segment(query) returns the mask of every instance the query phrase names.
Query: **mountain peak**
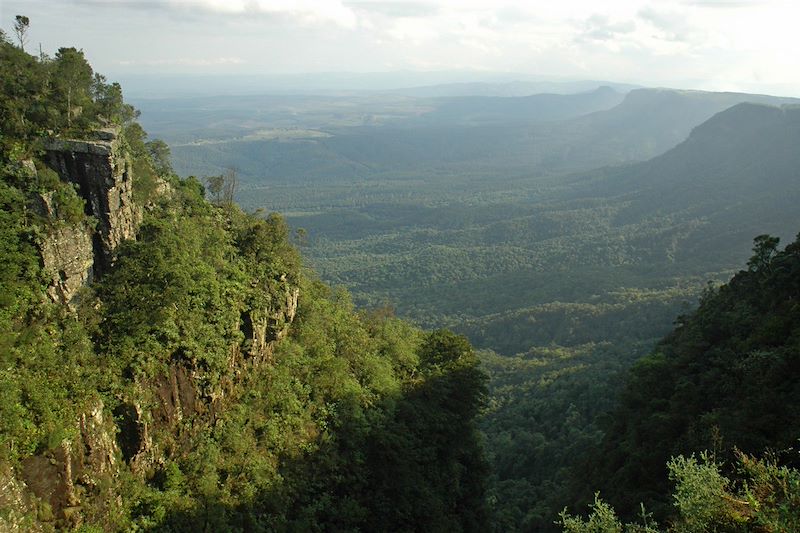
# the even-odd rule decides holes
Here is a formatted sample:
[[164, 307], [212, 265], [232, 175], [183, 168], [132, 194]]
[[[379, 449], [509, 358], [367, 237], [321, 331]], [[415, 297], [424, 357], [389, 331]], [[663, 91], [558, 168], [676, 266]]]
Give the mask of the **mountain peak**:
[[779, 106], [753, 102], [748, 101], [736, 104], [718, 113], [703, 123], [694, 128], [690, 136], [690, 140], [723, 138], [730, 139], [749, 135], [763, 128], [770, 127], [784, 121], [797, 121], [800, 116], [800, 108], [793, 106]]

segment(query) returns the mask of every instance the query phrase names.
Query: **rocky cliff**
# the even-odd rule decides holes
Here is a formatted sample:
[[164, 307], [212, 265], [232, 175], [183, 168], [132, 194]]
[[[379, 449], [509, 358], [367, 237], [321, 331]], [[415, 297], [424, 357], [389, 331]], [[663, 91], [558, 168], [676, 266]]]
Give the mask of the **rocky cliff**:
[[[142, 217], [143, 208], [134, 201], [132, 165], [130, 159], [122, 147], [116, 129], [95, 131], [94, 139], [86, 140], [64, 139], [51, 139], [45, 143], [45, 163], [58, 174], [61, 180], [74, 185], [85, 204], [86, 215], [97, 224], [93, 227], [86, 222], [70, 225], [55, 225], [40, 240], [39, 246], [43, 265], [50, 278], [48, 293], [54, 301], [67, 304], [71, 303], [79, 290], [110, 267], [117, 247], [123, 240], [134, 238]], [[56, 219], [52, 193], [39, 195], [33, 202], [33, 209], [39, 214], [49, 219]]]
[[[82, 413], [45, 448], [22, 459], [16, 468], [0, 472], [0, 509], [0, 530], [20, 531], [74, 528], [88, 522], [96, 524], [98, 515], [112, 517], [122, 475], [148, 479], [172, 457], [185, 452], [194, 434], [210, 429], [240, 393], [241, 384], [253, 369], [272, 362], [275, 344], [287, 335], [298, 308], [297, 272], [280, 271], [267, 287], [253, 281], [251, 291], [266, 291], [265, 304], [242, 310], [233, 328], [240, 333], [231, 336], [227, 369], [214, 375], [199, 362], [178, 352], [153, 354], [164, 362], [154, 374], [131, 376], [132, 388], [105, 403], [98, 398], [83, 403]], [[126, 240], [135, 239], [147, 209], [135, 201], [133, 163], [116, 131], [106, 130], [90, 140], [60, 139], [47, 141], [44, 164], [57, 173], [62, 183], [72, 184], [85, 205], [85, 216], [71, 222], [61, 217], [56, 192], [34, 192], [27, 207], [45, 222], [36, 243], [49, 285], [46, 292], [52, 301], [74, 310], [79, 290], [104, 276], [113, 277], [119, 246]], [[30, 162], [26, 167], [32, 180], [47, 170]], [[97, 364], [108, 358], [99, 345], [94, 347]], [[164, 181], [157, 190], [169, 191]], [[95, 308], [103, 306], [98, 296]]]

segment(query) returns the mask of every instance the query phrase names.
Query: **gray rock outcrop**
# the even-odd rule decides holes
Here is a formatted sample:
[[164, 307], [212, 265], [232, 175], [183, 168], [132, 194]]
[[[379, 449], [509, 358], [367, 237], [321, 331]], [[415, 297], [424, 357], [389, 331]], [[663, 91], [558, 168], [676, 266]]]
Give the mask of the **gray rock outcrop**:
[[[86, 203], [86, 214], [96, 220], [96, 228], [91, 227], [91, 221], [76, 224], [54, 223], [39, 241], [39, 248], [45, 272], [49, 274], [50, 281], [47, 293], [53, 301], [68, 305], [73, 304], [80, 289], [89, 284], [112, 264], [116, 248], [125, 240], [134, 238], [142, 219], [143, 208], [136, 203], [133, 196], [133, 177], [130, 159], [120, 145], [117, 129], [95, 131], [95, 140], [75, 140], [51, 139], [46, 144], [46, 164], [57, 173], [62, 181], [75, 185], [78, 193]], [[52, 192], [37, 194], [32, 201], [31, 209], [48, 220], [57, 221], [56, 208]], [[36, 169], [31, 161], [29, 172], [35, 177]]]
[[96, 132], [94, 141], [53, 139], [46, 144], [46, 162], [63, 180], [77, 185], [79, 194], [86, 201], [87, 214], [97, 219], [97, 231], [95, 237], [95, 275], [100, 274], [109, 267], [113, 260], [115, 250], [123, 240], [134, 238], [142, 218], [143, 208], [133, 200], [133, 175], [131, 162], [124, 150], [120, 149], [117, 129], [107, 129]]

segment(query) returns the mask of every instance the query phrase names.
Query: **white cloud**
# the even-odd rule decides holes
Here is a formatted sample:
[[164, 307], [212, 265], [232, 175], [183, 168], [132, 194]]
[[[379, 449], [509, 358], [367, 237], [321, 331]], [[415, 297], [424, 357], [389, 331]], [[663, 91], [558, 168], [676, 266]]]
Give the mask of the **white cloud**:
[[344, 5], [358, 11], [370, 14], [379, 14], [387, 17], [406, 18], [417, 18], [428, 17], [437, 14], [440, 8], [435, 2], [413, 2], [361, 0], [344, 1]]
[[692, 6], [706, 7], [724, 9], [734, 9], [754, 7], [770, 4], [768, 0], [684, 0], [684, 4]]
[[701, 38], [702, 32], [694, 24], [690, 22], [690, 14], [686, 11], [665, 10], [657, 9], [651, 6], [647, 6], [638, 11], [638, 15], [640, 19], [650, 24], [656, 32], [656, 37], [667, 41], [680, 42], [689, 42]]
[[595, 14], [586, 19], [584, 26], [584, 31], [578, 37], [579, 40], [589, 40], [606, 41], [617, 37], [623, 35], [632, 33], [636, 28], [635, 22], [631, 20], [619, 21], [610, 21], [605, 15]]
[[169, 4], [177, 7], [203, 10], [223, 14], [228, 14], [248, 16], [271, 15], [280, 15], [289, 17], [305, 24], [318, 24], [333, 23], [346, 28], [353, 28], [357, 26], [358, 18], [353, 9], [346, 6], [337, 0], [168, 0]]

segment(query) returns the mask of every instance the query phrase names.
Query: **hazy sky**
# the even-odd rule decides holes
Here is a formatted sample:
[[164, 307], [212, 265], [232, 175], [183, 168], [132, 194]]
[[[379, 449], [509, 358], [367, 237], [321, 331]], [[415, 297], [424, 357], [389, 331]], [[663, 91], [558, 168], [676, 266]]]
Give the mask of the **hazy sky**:
[[263, 74], [342, 71], [455, 70], [518, 72], [537, 76], [598, 79], [653, 85], [748, 91], [800, 96], [800, 0], [551, 0], [544, 1], [462, 0], [377, 1], [367, 0], [0, 0], [0, 25], [9, 33], [16, 13], [31, 17], [29, 50], [41, 45], [50, 54], [59, 46], [82, 47], [96, 70], [113, 76], [134, 73], [220, 73]]

